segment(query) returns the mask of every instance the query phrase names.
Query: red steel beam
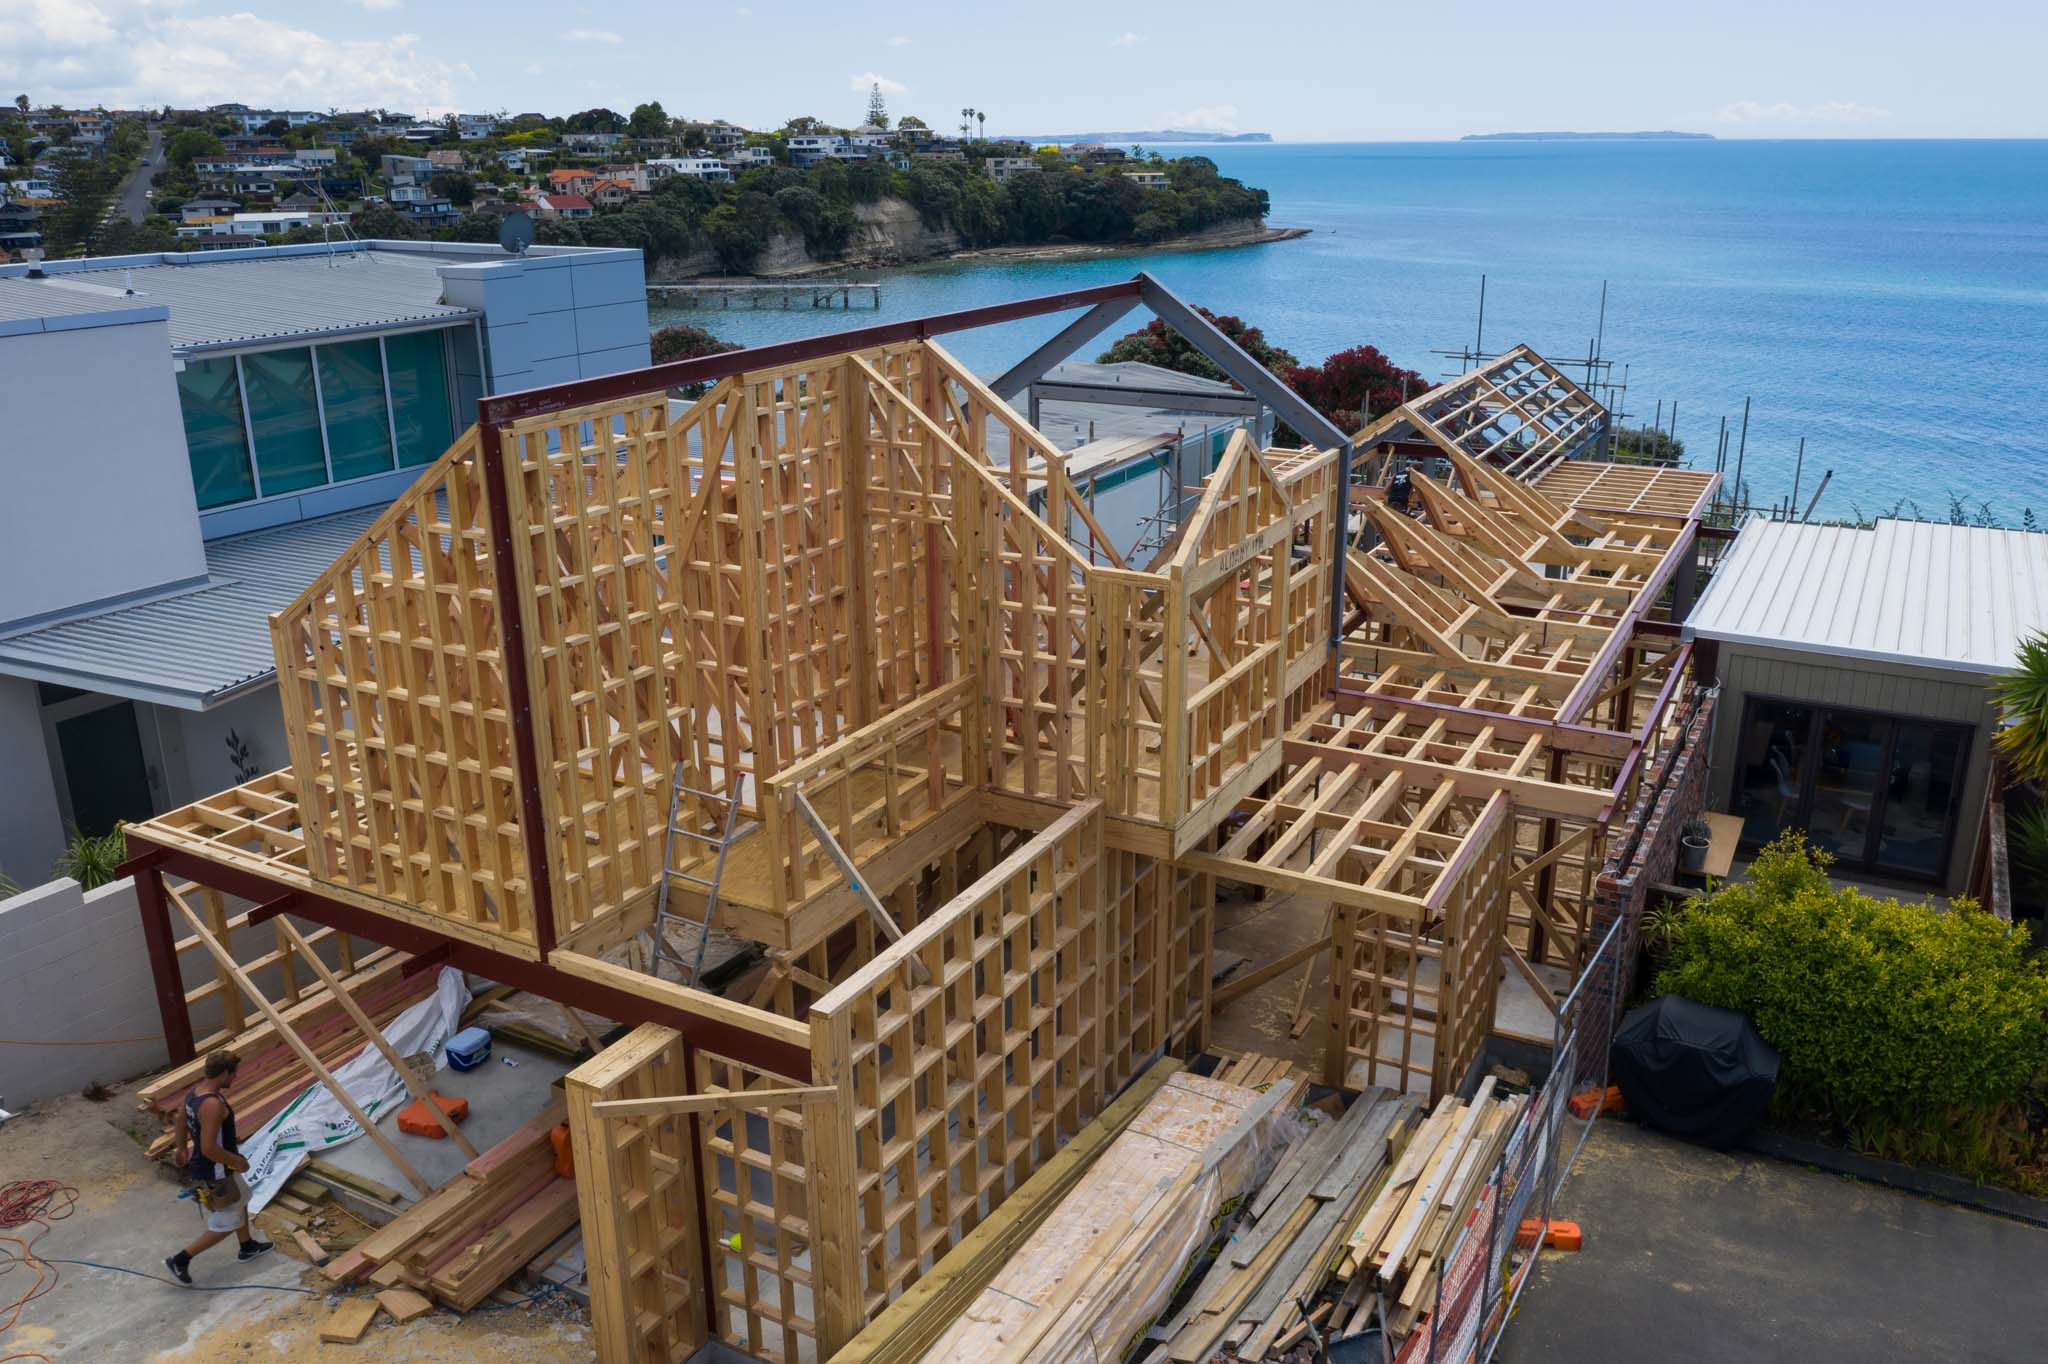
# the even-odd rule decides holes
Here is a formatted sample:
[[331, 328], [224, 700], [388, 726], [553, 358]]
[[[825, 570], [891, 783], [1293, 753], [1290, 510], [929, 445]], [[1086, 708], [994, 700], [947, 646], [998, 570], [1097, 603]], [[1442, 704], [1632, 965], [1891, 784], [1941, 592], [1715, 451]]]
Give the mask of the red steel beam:
[[138, 831], [130, 830], [130, 843], [163, 855], [155, 867], [241, 898], [265, 904], [290, 891], [299, 891], [289, 913], [348, 934], [418, 956], [445, 954], [446, 963], [462, 970], [596, 1014], [628, 1023], [652, 1022], [671, 1027], [705, 1050], [778, 1074], [804, 1076], [812, 1073], [809, 1050], [750, 1032], [744, 1028], [675, 1009], [631, 992], [580, 979], [546, 963], [513, 956], [460, 940], [311, 891], [298, 889], [248, 870], [206, 860], [181, 849], [157, 847]]
[[479, 424], [501, 425], [559, 410], [717, 380], [752, 371], [781, 368], [816, 359], [1027, 318], [1093, 306], [1106, 301], [1140, 296], [1140, 282], [1132, 280], [800, 339], [484, 398], [479, 403]]
[[167, 906], [161, 880], [161, 861], [151, 853], [124, 862], [120, 870], [134, 879], [139, 914], [170, 1063], [176, 1067], [196, 1058], [194, 1037]]

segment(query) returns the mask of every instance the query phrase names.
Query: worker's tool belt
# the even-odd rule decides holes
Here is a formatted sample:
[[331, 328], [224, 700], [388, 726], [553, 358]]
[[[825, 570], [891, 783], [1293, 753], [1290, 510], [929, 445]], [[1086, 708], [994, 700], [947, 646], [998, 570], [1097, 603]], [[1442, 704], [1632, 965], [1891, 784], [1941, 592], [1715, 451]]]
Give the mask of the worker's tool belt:
[[196, 1197], [202, 1208], [211, 1211], [234, 1206], [241, 1201], [240, 1186], [235, 1175], [231, 1173], [224, 1178], [193, 1181]]

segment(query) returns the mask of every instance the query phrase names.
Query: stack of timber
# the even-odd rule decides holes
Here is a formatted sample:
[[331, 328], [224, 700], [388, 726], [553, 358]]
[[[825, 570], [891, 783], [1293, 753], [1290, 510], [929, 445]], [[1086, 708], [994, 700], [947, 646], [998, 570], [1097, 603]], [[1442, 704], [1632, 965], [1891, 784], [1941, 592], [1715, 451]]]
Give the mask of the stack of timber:
[[1248, 1193], [1282, 1152], [1303, 1084], [1285, 1076], [1262, 1091], [1183, 1073], [1169, 1079], [1043, 1222], [922, 1357], [930, 1364], [956, 1364], [960, 1361], [1114, 1361], [1128, 1356], [1167, 1305], [1191, 1264], [1203, 1254], [1228, 1208]]
[[1354, 1333], [1366, 1326], [1374, 1298], [1392, 1339], [1406, 1340], [1437, 1301], [1437, 1288], [1448, 1272], [1447, 1259], [1487, 1194], [1502, 1151], [1527, 1101], [1526, 1096], [1494, 1097], [1495, 1078], [1487, 1078], [1469, 1104], [1446, 1095], [1406, 1143], [1385, 1182], [1346, 1235], [1324, 1294], [1335, 1305], [1325, 1324], [1333, 1338]]
[[920, 1358], [987, 1285], [1022, 1244], [1059, 1208], [1066, 1196], [1172, 1075], [1182, 1068], [1179, 1061], [1169, 1057], [1156, 1061], [1095, 1119], [1067, 1142], [1022, 1185], [838, 1353], [833, 1356], [833, 1364], [907, 1364]]
[[[265, 1019], [250, 1027], [222, 1047], [241, 1058], [233, 1093], [238, 1130], [252, 1135], [317, 1079]], [[292, 1007], [279, 1012], [331, 1072], [371, 1045], [333, 995], [323, 985]], [[373, 973], [358, 975], [345, 984], [351, 997], [380, 1029], [433, 990], [436, 973], [429, 971], [406, 976], [400, 968], [405, 957], [395, 956]], [[148, 1148], [150, 1156], [161, 1159], [174, 1149], [183, 1123], [183, 1101], [187, 1092], [204, 1077], [204, 1056], [160, 1075], [138, 1093], [141, 1107], [156, 1117], [163, 1130]]]
[[1151, 1333], [1157, 1345], [1146, 1358], [1178, 1364], [1199, 1364], [1227, 1351], [1231, 1358], [1254, 1360], [1285, 1353], [1336, 1311], [1334, 1302], [1313, 1307], [1306, 1320], [1298, 1304], [1315, 1298], [1357, 1220], [1379, 1190], [1420, 1105], [1415, 1099], [1370, 1089], [1338, 1117], [1326, 1119], [1294, 1143], [1262, 1187], [1244, 1205], [1234, 1234], [1176, 1313]]
[[521, 1128], [471, 1161], [462, 1174], [394, 1219], [326, 1267], [327, 1278], [338, 1284], [367, 1279], [381, 1288], [407, 1286], [461, 1312], [473, 1308], [577, 1222], [574, 1179], [558, 1176], [551, 1130], [565, 1120], [565, 1106], [558, 1100]]

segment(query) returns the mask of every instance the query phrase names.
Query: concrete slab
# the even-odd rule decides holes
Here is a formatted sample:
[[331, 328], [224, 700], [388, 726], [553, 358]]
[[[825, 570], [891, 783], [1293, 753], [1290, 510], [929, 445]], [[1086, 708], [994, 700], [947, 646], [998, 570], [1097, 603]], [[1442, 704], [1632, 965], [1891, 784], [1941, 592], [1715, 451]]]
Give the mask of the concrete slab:
[[1584, 1228], [1586, 1249], [1575, 1254], [1545, 1253], [1496, 1357], [1505, 1364], [1580, 1364], [1593, 1360], [1656, 1360], [1666, 1364], [1718, 1364], [1731, 1360], [1858, 1364], [1880, 1361], [2034, 1364], [2048, 1356], [2048, 1322], [2038, 1310], [2039, 1268], [2048, 1253], [2048, 1231], [1759, 1157], [1708, 1152], [1622, 1122], [1598, 1122], [1556, 1212]]
[[[180, 1287], [165, 1276], [160, 1260], [195, 1237], [201, 1225], [191, 1203], [179, 1200], [176, 1179], [143, 1154], [132, 1086], [99, 1105], [74, 1096], [41, 1104], [0, 1128], [0, 1183], [49, 1178], [77, 1187], [80, 1198], [70, 1216], [53, 1224], [33, 1242], [39, 1256], [121, 1267], [133, 1275], [68, 1263], [55, 1264], [56, 1284], [26, 1307], [18, 1323], [0, 1331], [0, 1360], [26, 1352], [62, 1364], [216, 1364], [222, 1361], [291, 1361], [296, 1364], [446, 1364], [483, 1358], [495, 1364], [589, 1364], [595, 1350], [586, 1315], [571, 1302], [546, 1299], [528, 1306], [471, 1313], [466, 1319], [441, 1310], [401, 1326], [384, 1317], [357, 1346], [322, 1345], [317, 1330], [341, 1299], [282, 1248], [248, 1265], [237, 1263], [232, 1245], [215, 1248], [194, 1262], [195, 1289]], [[35, 1277], [18, 1267], [0, 1277], [0, 1304], [10, 1303]]]
[[[445, 1068], [435, 1073], [429, 1085], [437, 1093], [468, 1099], [471, 1113], [461, 1130], [479, 1151], [484, 1151], [528, 1121], [553, 1099], [553, 1082], [575, 1063], [497, 1038], [490, 1062], [468, 1073]], [[452, 1141], [400, 1133], [395, 1111], [379, 1124], [410, 1163], [435, 1188], [459, 1174], [469, 1159]], [[412, 1187], [374, 1142], [362, 1137], [321, 1157], [322, 1161], [409, 1195]]]

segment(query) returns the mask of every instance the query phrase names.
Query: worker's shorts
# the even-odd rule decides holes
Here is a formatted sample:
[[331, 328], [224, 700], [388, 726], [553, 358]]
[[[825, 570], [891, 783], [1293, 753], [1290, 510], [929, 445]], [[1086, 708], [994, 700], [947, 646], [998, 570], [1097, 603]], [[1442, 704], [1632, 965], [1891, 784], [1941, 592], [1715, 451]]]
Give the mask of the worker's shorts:
[[221, 1180], [200, 1183], [196, 1187], [195, 1197], [209, 1232], [224, 1233], [237, 1231], [248, 1216], [249, 1190], [239, 1174], [231, 1173]]

